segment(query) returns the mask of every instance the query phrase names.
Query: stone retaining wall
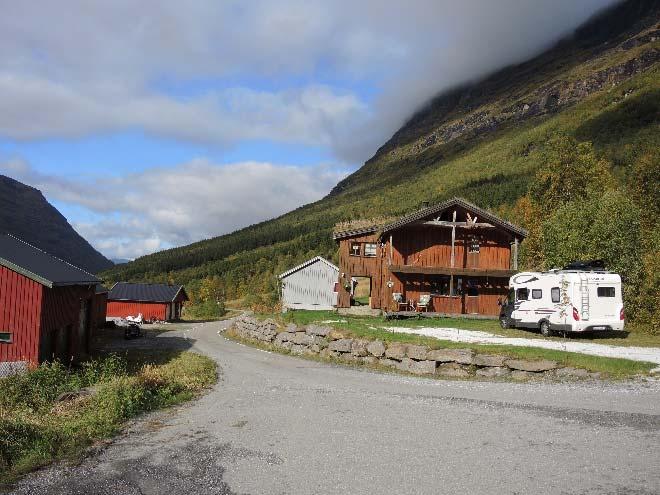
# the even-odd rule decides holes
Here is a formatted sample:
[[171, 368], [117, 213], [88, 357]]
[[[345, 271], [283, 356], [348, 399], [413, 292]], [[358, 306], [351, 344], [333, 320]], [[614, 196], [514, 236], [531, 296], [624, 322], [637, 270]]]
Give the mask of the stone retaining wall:
[[389, 343], [378, 340], [372, 340], [345, 338], [340, 332], [329, 327], [312, 324], [303, 327], [292, 324], [282, 328], [273, 320], [259, 320], [252, 317], [242, 316], [237, 318], [231, 328], [238, 337], [269, 344], [276, 348], [298, 355], [309, 355], [336, 359], [344, 362], [371, 365], [380, 365], [419, 375], [435, 375], [458, 378], [467, 378], [473, 376], [488, 378], [503, 378], [524, 379], [541, 377], [567, 379], [588, 378], [600, 378], [599, 373], [590, 373], [586, 370], [567, 367], [561, 367], [556, 361], [511, 359], [501, 355], [480, 354], [470, 349], [437, 349], [433, 350], [426, 346], [393, 342]]

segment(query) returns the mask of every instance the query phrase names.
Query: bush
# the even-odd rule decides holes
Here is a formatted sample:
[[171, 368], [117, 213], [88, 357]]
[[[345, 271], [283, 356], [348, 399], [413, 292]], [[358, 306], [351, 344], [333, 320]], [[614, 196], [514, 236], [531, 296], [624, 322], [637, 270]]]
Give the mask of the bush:
[[[69, 370], [57, 362], [44, 364], [26, 373], [0, 379], [0, 483], [10, 480], [17, 475], [56, 458], [78, 454], [96, 438], [103, 438], [115, 433], [126, 419], [145, 411], [177, 403], [192, 397], [195, 393], [212, 384], [216, 378], [215, 363], [206, 357], [191, 353], [181, 353], [164, 364], [137, 366], [133, 372], [129, 371], [126, 360], [116, 354], [84, 363], [79, 370]], [[84, 395], [64, 402], [54, 402], [63, 392], [74, 392], [93, 385], [96, 393], [91, 396]]]
[[210, 300], [205, 301], [190, 305], [186, 305], [184, 312], [186, 317], [195, 319], [210, 320], [220, 318], [226, 314], [226, 310], [223, 301], [218, 302]]

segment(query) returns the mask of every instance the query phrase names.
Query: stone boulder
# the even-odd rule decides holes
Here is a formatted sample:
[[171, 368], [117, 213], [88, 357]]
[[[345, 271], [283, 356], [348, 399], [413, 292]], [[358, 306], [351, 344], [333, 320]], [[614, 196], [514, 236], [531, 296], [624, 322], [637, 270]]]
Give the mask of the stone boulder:
[[447, 377], [462, 378], [469, 377], [470, 375], [469, 371], [459, 364], [454, 362], [450, 362], [448, 363], [444, 363], [439, 365], [437, 369], [437, 373], [442, 376]]
[[390, 343], [387, 348], [385, 352], [385, 356], [390, 359], [394, 359], [401, 360], [406, 357], [406, 353], [407, 345], [400, 343]]
[[509, 359], [505, 363], [510, 369], [516, 370], [535, 373], [553, 370], [558, 367], [558, 363], [554, 361], [546, 360], [533, 361], [527, 360], [514, 360]]
[[353, 341], [351, 349], [351, 354], [355, 356], [362, 357], [367, 356], [368, 353], [367, 348], [369, 341], [365, 340], [359, 340], [357, 339]]
[[307, 326], [306, 330], [307, 334], [322, 337], [326, 337], [331, 333], [332, 328], [327, 326], [321, 326], [312, 324]]
[[383, 342], [379, 340], [371, 341], [367, 346], [367, 350], [370, 355], [377, 357], [381, 357], [385, 354], [386, 348]]
[[428, 352], [429, 351], [428, 347], [419, 345], [408, 345], [406, 349], [406, 356], [412, 359], [419, 360], [425, 360]]
[[409, 371], [412, 373], [421, 375], [436, 374], [436, 362], [427, 360], [419, 361], [412, 360], [412, 361], [409, 365]]
[[390, 367], [395, 367], [399, 365], [399, 361], [387, 358], [380, 358], [379, 360], [379, 364], [383, 366]]
[[313, 344], [314, 342], [314, 337], [304, 332], [296, 332], [293, 336], [292, 340], [295, 344], [308, 346]]
[[350, 353], [351, 351], [353, 340], [351, 339], [341, 339], [330, 342], [328, 348], [332, 351], [344, 353]]
[[319, 356], [325, 358], [336, 358], [339, 356], [339, 352], [333, 351], [327, 348], [324, 348], [326, 349], [322, 349], [319, 353]]
[[300, 355], [304, 354], [308, 349], [306, 346], [297, 344], [293, 344], [290, 348], [290, 352], [293, 354]]
[[470, 349], [439, 349], [435, 350], [432, 350], [427, 353], [426, 359], [440, 362], [449, 363], [453, 362], [461, 364], [472, 364], [474, 355], [474, 351]]
[[477, 354], [473, 359], [473, 364], [480, 367], [504, 367], [506, 358], [505, 356], [495, 355]]
[[478, 369], [477, 368], [476, 375], [484, 377], [492, 378], [503, 377], [507, 376], [511, 374], [511, 370], [506, 367], [489, 367], [491, 366]]

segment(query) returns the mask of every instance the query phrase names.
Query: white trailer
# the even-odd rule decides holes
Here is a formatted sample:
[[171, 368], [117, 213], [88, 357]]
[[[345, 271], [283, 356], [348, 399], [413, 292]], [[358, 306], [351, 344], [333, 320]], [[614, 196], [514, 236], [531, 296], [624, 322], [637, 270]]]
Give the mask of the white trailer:
[[501, 310], [500, 323], [503, 328], [515, 327], [537, 329], [545, 336], [557, 333], [603, 331], [623, 331], [625, 319], [622, 295], [622, 283], [619, 275], [602, 270], [577, 270], [565, 269], [546, 272], [523, 272], [510, 277], [510, 293]]

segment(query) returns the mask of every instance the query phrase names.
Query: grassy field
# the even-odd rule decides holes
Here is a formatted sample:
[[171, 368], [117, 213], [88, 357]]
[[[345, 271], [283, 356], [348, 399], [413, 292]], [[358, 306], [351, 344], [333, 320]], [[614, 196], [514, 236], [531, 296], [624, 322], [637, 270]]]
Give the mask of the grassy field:
[[[508, 336], [542, 338], [537, 334], [521, 330], [502, 330], [497, 321], [483, 320], [472, 320], [457, 318], [428, 319], [420, 320], [413, 319], [405, 320], [386, 321], [382, 318], [346, 316], [330, 311], [291, 311], [284, 314], [268, 315], [285, 323], [295, 323], [301, 325], [313, 323], [323, 323], [332, 326], [343, 333], [346, 337], [418, 344], [428, 346], [433, 349], [446, 348], [470, 348], [480, 353], [495, 354], [503, 354], [513, 358], [530, 359], [547, 359], [556, 361], [564, 366], [580, 368], [602, 373], [611, 378], [619, 379], [647, 373], [657, 365], [624, 359], [608, 358], [568, 352], [530, 347], [523, 347], [452, 342], [428, 337], [387, 331], [383, 328], [396, 326], [405, 327], [447, 327], [471, 330], [481, 330]], [[627, 339], [580, 339], [585, 341], [601, 343], [619, 343]], [[650, 345], [644, 338], [653, 339], [646, 335], [634, 344], [645, 342]], [[658, 345], [658, 340], [655, 336], [655, 344]], [[565, 340], [558, 337], [552, 340]]]
[[[161, 350], [155, 351], [132, 350], [121, 355], [113, 354], [102, 356], [86, 362], [76, 369], [70, 369], [57, 362], [43, 365], [24, 374], [0, 379], [0, 486], [9, 484], [20, 475], [58, 459], [75, 459], [82, 455], [86, 449], [96, 441], [110, 437], [119, 432], [126, 420], [143, 412], [173, 405], [190, 399], [216, 381], [216, 364], [210, 359], [191, 352]], [[69, 394], [69, 399], [57, 401], [64, 394]]]

